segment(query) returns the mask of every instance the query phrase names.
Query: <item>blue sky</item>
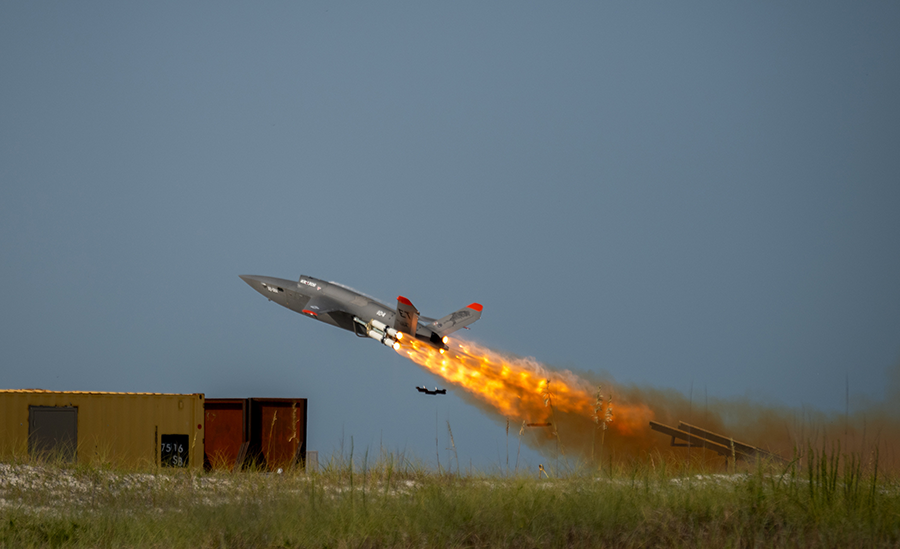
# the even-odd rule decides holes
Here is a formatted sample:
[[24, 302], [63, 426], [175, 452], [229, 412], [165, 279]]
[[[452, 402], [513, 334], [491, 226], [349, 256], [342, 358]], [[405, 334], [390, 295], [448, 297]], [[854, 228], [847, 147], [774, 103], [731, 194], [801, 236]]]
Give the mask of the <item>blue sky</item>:
[[310, 398], [310, 447], [326, 453], [352, 436], [357, 447], [406, 449], [428, 460], [434, 449], [435, 420], [452, 423], [460, 458], [485, 467], [495, 462], [505, 437], [502, 425], [451, 394], [438, 400], [415, 393], [413, 385], [437, 382], [409, 361], [380, 346], [267, 303], [238, 278], [239, 273], [295, 278], [302, 274], [342, 282], [390, 303], [402, 293], [433, 318], [479, 300], [485, 313], [466, 338], [559, 368], [606, 373], [618, 382], [798, 407], [843, 410], [846, 379], [855, 402], [884, 400], [887, 382], [900, 363], [900, 17], [895, 3], [511, 3], [274, 3], [241, 7], [207, 3], [4, 3], [0, 9], [0, 310], [1, 386], [63, 390], [202, 392], [210, 397], [295, 396]]

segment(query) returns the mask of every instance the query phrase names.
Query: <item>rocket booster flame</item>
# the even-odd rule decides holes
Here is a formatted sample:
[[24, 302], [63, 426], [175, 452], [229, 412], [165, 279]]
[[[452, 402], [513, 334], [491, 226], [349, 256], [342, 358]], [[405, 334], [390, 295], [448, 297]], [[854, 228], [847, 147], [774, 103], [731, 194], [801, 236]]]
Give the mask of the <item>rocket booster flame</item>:
[[452, 339], [447, 343], [450, 349], [443, 354], [429, 345], [413, 340], [404, 340], [398, 352], [453, 385], [466, 390], [468, 394], [501, 416], [521, 422], [537, 423], [553, 421], [554, 412], [592, 422], [607, 420], [609, 429], [623, 436], [631, 436], [646, 432], [648, 423], [654, 415], [647, 405], [616, 401], [612, 414], [607, 414], [609, 404], [598, 410], [596, 404], [596, 387], [569, 371], [550, 371], [532, 358], [508, 357], [471, 343]]
[[[668, 437], [651, 434], [650, 419], [672, 424], [690, 416], [694, 408], [691, 400], [674, 391], [623, 385], [610, 396], [607, 384], [600, 390], [595, 384], [569, 371], [552, 371], [534, 359], [504, 355], [472, 343], [451, 338], [446, 352], [442, 353], [425, 343], [404, 337], [398, 352], [462, 391], [460, 396], [487, 411], [522, 425], [520, 435], [529, 427], [529, 435], [521, 441], [529, 445], [555, 447], [558, 452], [592, 459], [628, 460], [652, 453], [663, 459], [683, 460], [686, 454], [671, 447]], [[893, 440], [900, 440], [900, 422], [896, 412], [879, 404], [866, 407], [849, 419], [845, 416], [839, 421], [824, 413], [797, 415], [793, 410], [737, 401], [715, 401], [703, 414], [702, 425], [712, 431], [722, 433], [739, 432], [744, 441], [786, 456], [797, 448], [797, 441], [812, 429], [824, 440], [846, 440], [846, 448], [855, 448], [859, 455], [871, 455], [872, 444], [866, 444], [866, 427], [877, 423], [880, 434], [876, 447], [893, 449]], [[721, 456], [710, 450], [703, 450], [706, 459], [718, 461]], [[900, 470], [900, 458], [890, 458], [889, 470]]]

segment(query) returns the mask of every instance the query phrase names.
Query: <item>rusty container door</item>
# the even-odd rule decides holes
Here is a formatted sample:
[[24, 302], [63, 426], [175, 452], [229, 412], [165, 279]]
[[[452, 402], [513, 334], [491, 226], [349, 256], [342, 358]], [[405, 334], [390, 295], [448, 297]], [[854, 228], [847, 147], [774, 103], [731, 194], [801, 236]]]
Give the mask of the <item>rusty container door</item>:
[[206, 399], [204, 405], [206, 429], [204, 447], [204, 466], [207, 470], [214, 469], [234, 470], [237, 459], [242, 452], [242, 446], [249, 441], [247, 399]]
[[306, 456], [307, 399], [252, 398], [250, 402], [250, 445], [258, 465], [271, 471], [304, 465]]

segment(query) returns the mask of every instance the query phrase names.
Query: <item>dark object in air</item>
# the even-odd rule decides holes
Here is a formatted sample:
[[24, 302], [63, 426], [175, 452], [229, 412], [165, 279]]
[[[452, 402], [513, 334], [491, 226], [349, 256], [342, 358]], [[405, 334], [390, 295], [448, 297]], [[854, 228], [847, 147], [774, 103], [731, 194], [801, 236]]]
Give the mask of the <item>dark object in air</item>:
[[434, 390], [428, 390], [426, 386], [423, 385], [422, 387], [416, 387], [417, 391], [429, 395], [436, 395], [440, 394], [442, 395], [446, 395], [446, 389], [438, 389], [436, 386]]

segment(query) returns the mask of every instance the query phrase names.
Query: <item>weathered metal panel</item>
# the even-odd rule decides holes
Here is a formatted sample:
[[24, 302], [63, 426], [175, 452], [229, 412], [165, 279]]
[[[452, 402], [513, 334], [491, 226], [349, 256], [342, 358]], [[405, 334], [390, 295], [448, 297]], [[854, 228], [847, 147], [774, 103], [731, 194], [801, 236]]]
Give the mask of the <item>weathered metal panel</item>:
[[110, 463], [123, 466], [151, 467], [161, 464], [163, 435], [168, 436], [170, 440], [187, 441], [181, 449], [180, 460], [191, 468], [202, 465], [204, 427], [203, 394], [117, 393], [93, 392], [66, 392], [31, 390], [0, 390], [0, 456], [28, 457], [29, 406], [77, 408], [77, 460], [81, 463]]
[[52, 460], [60, 460], [70, 462], [76, 461], [77, 449], [77, 417], [78, 407], [67, 407], [29, 406], [29, 455]]
[[252, 398], [250, 402], [250, 447], [257, 464], [272, 471], [305, 464], [306, 444], [307, 399]]
[[206, 399], [204, 404], [205, 412], [205, 469], [221, 469], [234, 470], [240, 450], [241, 445], [249, 440], [247, 405], [247, 399]]

